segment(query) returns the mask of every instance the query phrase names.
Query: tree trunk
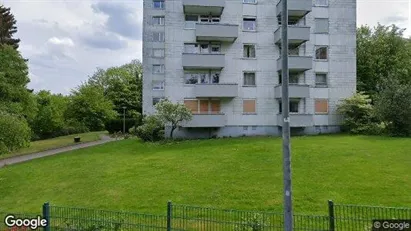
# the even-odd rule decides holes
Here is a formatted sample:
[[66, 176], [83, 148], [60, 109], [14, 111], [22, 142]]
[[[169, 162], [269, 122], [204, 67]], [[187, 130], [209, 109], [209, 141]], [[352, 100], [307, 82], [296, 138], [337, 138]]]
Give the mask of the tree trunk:
[[170, 134], [170, 138], [173, 139], [173, 133], [176, 128], [176, 126], [172, 126]]

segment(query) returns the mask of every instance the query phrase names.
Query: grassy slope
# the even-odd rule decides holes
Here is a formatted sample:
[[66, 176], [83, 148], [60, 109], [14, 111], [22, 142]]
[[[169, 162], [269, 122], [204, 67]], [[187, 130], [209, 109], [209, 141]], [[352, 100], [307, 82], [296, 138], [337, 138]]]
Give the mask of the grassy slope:
[[[87, 207], [155, 213], [165, 213], [167, 199], [177, 203], [225, 208], [281, 211], [282, 195], [282, 174], [281, 139], [275, 138], [238, 138], [230, 139], [191, 141], [160, 146], [156, 144], [142, 144], [135, 140], [126, 140], [24, 163], [0, 169], [0, 210], [37, 212], [45, 200], [57, 205]], [[294, 206], [297, 212], [325, 214], [327, 210], [326, 203], [328, 199], [343, 203], [395, 206], [411, 206], [411, 139], [398, 139], [374, 137], [325, 136], [292, 138]]]
[[65, 136], [58, 137], [50, 139], [35, 141], [30, 143], [30, 147], [24, 148], [12, 153], [4, 155], [0, 155], [0, 159], [8, 158], [8, 157], [21, 155], [33, 153], [47, 150], [75, 144], [73, 140], [75, 136], [80, 136], [82, 142], [86, 142], [95, 141], [100, 139], [100, 134], [106, 133], [104, 132], [88, 132], [90, 133], [76, 134]]

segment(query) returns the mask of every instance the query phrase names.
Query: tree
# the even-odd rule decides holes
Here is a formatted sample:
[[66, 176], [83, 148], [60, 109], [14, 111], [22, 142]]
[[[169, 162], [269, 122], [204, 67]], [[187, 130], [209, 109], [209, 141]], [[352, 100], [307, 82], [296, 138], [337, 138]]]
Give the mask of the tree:
[[372, 29], [367, 26], [361, 26], [357, 31], [357, 89], [371, 96], [372, 100], [381, 89], [383, 81], [387, 78], [398, 78], [403, 83], [407, 83], [411, 82], [411, 42], [403, 37], [404, 29], [400, 29], [394, 25], [390, 26], [379, 25]]
[[72, 95], [69, 102], [66, 117], [70, 119], [77, 121], [85, 125], [91, 131], [96, 131], [103, 130], [105, 122], [115, 118], [119, 115], [114, 110], [114, 106], [112, 102], [104, 96], [102, 88], [94, 86], [87, 84], [83, 84], [76, 89], [72, 91]]
[[394, 136], [411, 136], [411, 84], [402, 84], [396, 79], [384, 82], [382, 91], [377, 95], [375, 102], [376, 111], [379, 118], [384, 122], [389, 133]]
[[113, 102], [114, 108], [119, 114], [123, 114], [123, 106], [127, 107], [126, 116], [129, 118], [138, 118], [142, 111], [142, 65], [138, 60], [134, 60], [129, 63], [118, 67], [112, 67], [105, 70], [100, 68], [95, 72], [93, 76], [88, 79], [88, 84], [102, 88], [105, 96]]
[[10, 12], [10, 8], [6, 8], [5, 6], [1, 5], [0, 6], [0, 45], [4, 44], [12, 46], [14, 49], [18, 49], [19, 45], [20, 39], [16, 39], [12, 37], [17, 31], [17, 29], [16, 25], [17, 21], [15, 20], [14, 15]]
[[37, 138], [45, 139], [61, 135], [62, 131], [68, 126], [65, 120], [65, 114], [67, 109], [68, 103], [68, 97], [64, 96], [60, 94], [52, 94], [48, 91], [43, 90], [35, 94], [37, 104], [38, 112], [31, 126], [33, 131], [37, 136]]
[[31, 135], [31, 131], [25, 119], [2, 111], [0, 111], [0, 154], [3, 154], [11, 152], [20, 148], [28, 146], [30, 139]]
[[136, 134], [141, 140], [146, 141], [153, 142], [158, 141], [164, 138], [164, 124], [159, 118], [157, 115], [150, 115], [143, 118], [143, 125], [139, 126], [135, 131]]
[[156, 107], [157, 114], [156, 114], [158, 117], [162, 122], [171, 126], [170, 137], [173, 138], [173, 133], [175, 129], [179, 126], [181, 122], [186, 121], [188, 121], [192, 119], [192, 113], [184, 104], [178, 103], [174, 104], [170, 101], [166, 99], [165, 99], [156, 104], [155, 109]]
[[30, 82], [28, 75], [28, 67], [25, 61], [19, 52], [8, 45], [0, 45], [0, 109], [9, 113], [17, 115], [22, 115], [29, 121], [35, 117], [35, 101], [31, 93], [27, 88], [27, 84]]
[[374, 108], [371, 104], [371, 100], [369, 96], [364, 94], [362, 91], [349, 98], [344, 99], [340, 105], [338, 105], [337, 112], [343, 116], [342, 129], [350, 133], [357, 134], [371, 134], [376, 132], [378, 121], [375, 116]]

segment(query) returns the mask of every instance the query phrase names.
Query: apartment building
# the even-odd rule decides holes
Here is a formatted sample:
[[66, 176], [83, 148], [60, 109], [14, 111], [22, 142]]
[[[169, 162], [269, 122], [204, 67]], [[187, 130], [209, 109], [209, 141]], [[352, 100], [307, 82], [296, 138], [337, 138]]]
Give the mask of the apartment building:
[[[175, 136], [194, 138], [253, 135], [281, 135], [282, 122], [281, 101], [281, 0], [144, 0], [143, 47], [143, 114], [151, 114], [155, 112], [154, 105], [164, 98], [185, 104], [193, 113], [193, 120], [183, 123], [181, 127], [174, 132]], [[336, 111], [336, 107], [342, 99], [352, 96], [356, 90], [356, 0], [288, 0], [289, 32], [289, 68], [290, 124], [292, 133], [313, 134], [338, 132], [341, 120]]]

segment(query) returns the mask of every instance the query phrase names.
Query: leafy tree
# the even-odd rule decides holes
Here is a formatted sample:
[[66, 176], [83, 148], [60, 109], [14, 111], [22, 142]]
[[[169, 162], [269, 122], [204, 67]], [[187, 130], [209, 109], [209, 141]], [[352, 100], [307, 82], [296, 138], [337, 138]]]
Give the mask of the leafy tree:
[[9, 113], [23, 116], [30, 121], [34, 118], [36, 110], [35, 109], [35, 101], [31, 93], [27, 88], [27, 84], [29, 83], [28, 71], [28, 67], [25, 61], [17, 50], [8, 45], [0, 45], [0, 109]]
[[60, 135], [62, 130], [64, 130], [67, 125], [65, 119], [65, 113], [67, 109], [68, 102], [68, 98], [60, 94], [56, 95], [52, 94], [48, 91], [42, 90], [35, 95], [37, 103], [38, 112], [31, 126], [34, 132], [38, 137], [43, 139], [53, 137]]
[[343, 100], [341, 104], [337, 108], [338, 113], [342, 115], [343, 117], [342, 129], [350, 133], [357, 134], [372, 134], [376, 132], [378, 121], [375, 116], [374, 108], [371, 104], [371, 100], [370, 97], [362, 92], [360, 92], [349, 98]]
[[399, 81], [394, 79], [395, 80], [386, 81], [383, 86], [383, 90], [377, 95], [375, 102], [376, 111], [378, 116], [386, 125], [388, 131], [391, 135], [396, 136], [411, 136], [411, 84], [400, 84]]
[[131, 118], [139, 117], [142, 111], [142, 64], [137, 60], [133, 60], [132, 62], [118, 67], [112, 67], [105, 70], [100, 68], [95, 72], [93, 76], [88, 79], [88, 84], [103, 88], [104, 96], [113, 102], [115, 110], [121, 115], [123, 114], [123, 107], [126, 107], [126, 117]]
[[1, 5], [0, 6], [0, 45], [4, 44], [12, 46], [16, 50], [19, 46], [20, 39], [16, 39], [12, 36], [17, 32], [16, 21], [13, 14], [10, 12], [10, 8], [6, 8], [5, 6]]
[[171, 126], [170, 137], [173, 138], [173, 133], [175, 129], [179, 126], [181, 122], [186, 121], [188, 121], [192, 119], [192, 113], [184, 104], [178, 103], [175, 104], [170, 101], [166, 99], [167, 100], [162, 100], [158, 103], [156, 105], [157, 116], [162, 122]]
[[96, 131], [103, 130], [105, 122], [110, 120], [116, 118], [117, 114], [114, 110], [114, 106], [112, 102], [104, 96], [102, 88], [94, 86], [87, 84], [83, 84], [76, 89], [72, 91], [72, 95], [69, 102], [66, 117], [79, 122], [85, 125], [88, 129], [92, 131]]
[[157, 115], [150, 115], [143, 118], [143, 125], [142, 125], [138, 127], [137, 128], [135, 132], [138, 137], [142, 140], [146, 142], [149, 141], [149, 142], [153, 142], [158, 141], [164, 138], [164, 123], [159, 119]]
[[31, 131], [25, 119], [2, 111], [0, 111], [0, 154], [3, 154], [11, 152], [20, 148], [28, 146], [30, 139], [31, 135]]
[[384, 26], [379, 24], [379, 25], [372, 29], [367, 26], [361, 26], [357, 31], [357, 89], [371, 96], [372, 99], [381, 90], [383, 81], [387, 78], [397, 78], [403, 83], [411, 82], [411, 42], [403, 37], [404, 30], [399, 28], [394, 25], [390, 26]]

